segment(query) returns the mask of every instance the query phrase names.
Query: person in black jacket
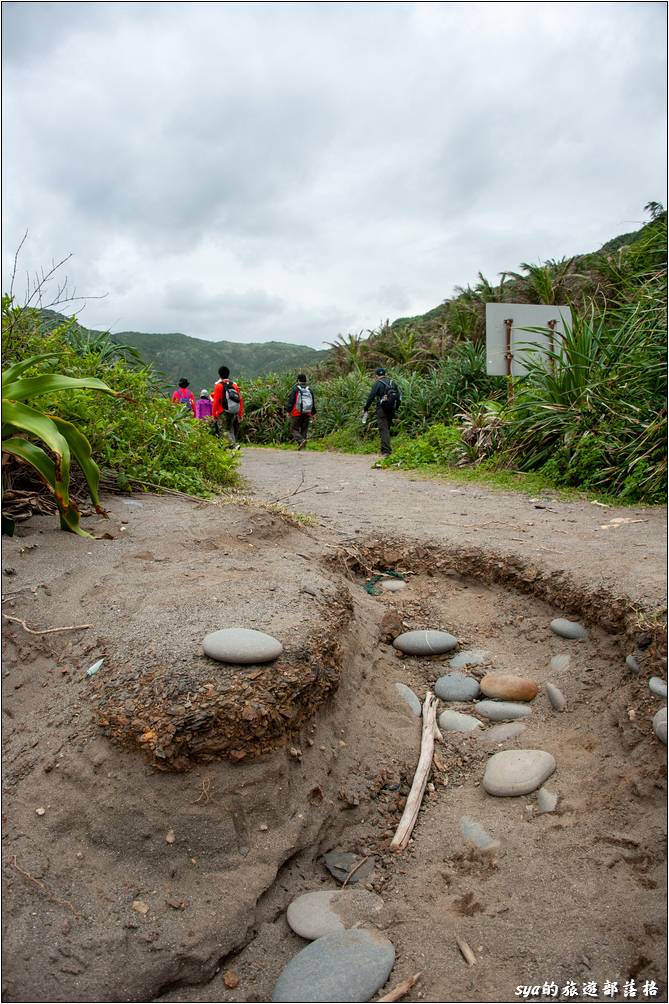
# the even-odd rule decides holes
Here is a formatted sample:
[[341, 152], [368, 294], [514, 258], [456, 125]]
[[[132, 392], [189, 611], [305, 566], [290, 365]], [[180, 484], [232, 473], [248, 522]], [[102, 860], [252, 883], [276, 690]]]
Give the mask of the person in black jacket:
[[298, 450], [305, 449], [310, 421], [315, 417], [316, 409], [314, 394], [307, 384], [306, 374], [299, 374], [296, 383], [292, 388], [285, 406], [285, 411], [290, 417], [291, 435], [298, 445]]
[[369, 408], [376, 402], [376, 416], [380, 434], [382, 455], [390, 455], [392, 451], [391, 445], [390, 434], [393, 419], [400, 403], [400, 397], [399, 392], [394, 382], [386, 377], [386, 370], [380, 366], [375, 372], [377, 378], [372, 387], [363, 410], [363, 425], [367, 422]]

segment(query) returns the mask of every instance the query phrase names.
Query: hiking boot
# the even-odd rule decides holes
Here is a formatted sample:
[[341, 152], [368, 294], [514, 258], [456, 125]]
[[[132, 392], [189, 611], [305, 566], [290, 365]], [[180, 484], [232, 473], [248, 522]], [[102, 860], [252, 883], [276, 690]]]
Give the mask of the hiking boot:
[[298, 445], [298, 451], [304, 450], [303, 449], [306, 447], [307, 441], [305, 440]]

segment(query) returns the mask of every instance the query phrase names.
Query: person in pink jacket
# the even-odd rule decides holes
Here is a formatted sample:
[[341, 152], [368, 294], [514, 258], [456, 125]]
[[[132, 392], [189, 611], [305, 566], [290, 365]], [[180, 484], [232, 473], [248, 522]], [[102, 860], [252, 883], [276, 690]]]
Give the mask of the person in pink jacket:
[[178, 405], [189, 405], [194, 415], [195, 415], [195, 401], [193, 392], [189, 388], [189, 381], [183, 378], [178, 381], [178, 387], [172, 396], [172, 402]]
[[195, 415], [197, 419], [208, 420], [212, 418], [212, 401], [209, 392], [205, 389], [201, 390], [200, 398], [195, 403]]

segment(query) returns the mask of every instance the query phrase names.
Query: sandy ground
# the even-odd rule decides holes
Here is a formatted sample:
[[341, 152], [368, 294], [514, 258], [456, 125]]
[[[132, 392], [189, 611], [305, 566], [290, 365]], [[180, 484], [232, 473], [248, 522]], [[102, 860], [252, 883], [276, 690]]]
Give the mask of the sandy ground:
[[[240, 504], [199, 506], [171, 498], [109, 499], [110, 520], [86, 521], [100, 539], [87, 542], [57, 531], [48, 517], [34, 520], [3, 548], [4, 613], [35, 629], [91, 623], [80, 631], [35, 635], [5, 618], [3, 679], [4, 999], [8, 1001], [268, 1001], [281, 968], [305, 943], [287, 928], [284, 909], [299, 892], [335, 886], [319, 859], [330, 849], [350, 850], [375, 860], [370, 882], [386, 903], [378, 924], [398, 951], [388, 987], [419, 969], [425, 974], [408, 1001], [511, 1001], [517, 985], [615, 980], [655, 980], [666, 999], [666, 752], [649, 729], [659, 702], [646, 688], [649, 674], [667, 675], [662, 637], [601, 628], [596, 615], [608, 590], [652, 612], [664, 602], [664, 511], [619, 510], [471, 489], [370, 469], [370, 458], [246, 450], [242, 467], [259, 500], [286, 499], [292, 509], [315, 513], [315, 525], [299, 529], [272, 512]], [[417, 761], [421, 728], [394, 692], [394, 681], [405, 681], [421, 697], [447, 665], [444, 660], [399, 658], [387, 642], [389, 616], [396, 628], [439, 627], [490, 653], [490, 666], [561, 686], [569, 702], [564, 715], [553, 712], [541, 690], [527, 731], [514, 744], [553, 752], [559, 766], [550, 785], [562, 796], [556, 815], [536, 815], [534, 797], [492, 800], [479, 786], [489, 752], [474, 739], [449, 740], [439, 749], [445, 770], [435, 773], [410, 848], [398, 857], [387, 850]], [[204, 658], [199, 642], [207, 631], [235, 624], [269, 630], [286, 648], [273, 676], [228, 670]], [[212, 695], [267, 709], [246, 731], [227, 734], [224, 703], [210, 743], [188, 725], [193, 708]], [[401, 594], [369, 596], [356, 558], [371, 535], [394, 538], [378, 562], [403, 570], [409, 585]], [[141, 740], [155, 698], [155, 731], [161, 732], [165, 700], [180, 737], [178, 771], [160, 770], [154, 743]], [[519, 556], [539, 569], [542, 587], [519, 589], [489, 576], [492, 547], [500, 573]], [[472, 814], [502, 843], [499, 854], [483, 858], [463, 841], [458, 820]], [[561, 642], [547, 627], [555, 613], [590, 618], [588, 642]], [[465, 938], [477, 954], [477, 967], [467, 968], [456, 947], [455, 935]], [[623, 660], [636, 636], [641, 675], [629, 674]], [[549, 671], [550, 657], [567, 651], [571, 666], [557, 675]], [[561, 586], [563, 569], [583, 587], [583, 600]], [[466, 568], [453, 561], [453, 547], [469, 548]], [[84, 670], [103, 655], [106, 663], [92, 680]], [[227, 988], [222, 975], [234, 970], [239, 987]], [[644, 521], [601, 526], [617, 517]]]

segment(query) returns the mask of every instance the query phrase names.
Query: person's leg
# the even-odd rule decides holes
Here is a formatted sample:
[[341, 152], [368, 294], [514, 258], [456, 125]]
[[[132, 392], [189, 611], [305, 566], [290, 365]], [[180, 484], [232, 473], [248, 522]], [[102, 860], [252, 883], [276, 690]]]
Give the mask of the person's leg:
[[310, 418], [308, 415], [300, 416], [300, 431], [302, 438], [301, 448], [305, 447], [307, 442]]
[[234, 422], [235, 416], [232, 415], [226, 412], [224, 415], [226, 434], [229, 444], [232, 448], [236, 442], [235, 437]]
[[301, 447], [304, 441], [304, 437], [301, 430], [301, 420], [302, 416], [290, 416], [290, 427], [293, 440], [298, 444], [298, 448]]
[[385, 410], [379, 405], [377, 408], [377, 421], [379, 429], [381, 442], [381, 453], [384, 455], [390, 455], [392, 451], [390, 436], [390, 421]]

